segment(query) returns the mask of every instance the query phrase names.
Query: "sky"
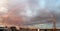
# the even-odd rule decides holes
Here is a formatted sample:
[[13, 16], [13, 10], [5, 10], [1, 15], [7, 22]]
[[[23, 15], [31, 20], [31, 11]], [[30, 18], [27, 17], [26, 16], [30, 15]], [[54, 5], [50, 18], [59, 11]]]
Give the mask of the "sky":
[[[59, 27], [60, 25], [59, 25], [59, 20], [60, 20], [60, 0], [8, 0], [8, 14], [9, 12], [12, 12], [12, 14], [11, 15], [16, 16], [18, 18], [19, 17], [21, 18], [21, 21], [20, 20], [15, 20], [15, 21], [13, 21], [13, 19], [10, 18], [10, 19], [9, 18], [7, 22], [9, 23], [12, 22], [11, 24], [14, 22], [15, 25], [17, 24], [19, 25], [23, 24], [23, 25], [30, 26], [31, 25], [31, 26], [36, 26], [37, 28], [36, 24], [39, 25], [39, 23], [43, 23], [44, 24], [45, 23], [47, 25], [52, 27], [51, 23], [52, 23], [52, 21], [48, 21], [45, 18], [50, 17], [53, 18], [53, 15], [52, 14], [54, 14], [56, 16], [57, 27]], [[45, 26], [43, 25], [42, 27]], [[13, 11], [14, 9], [15, 11]], [[48, 24], [50, 24], [50, 25], [48, 25]], [[16, 18], [14, 17], [14, 18]], [[38, 27], [40, 27], [38, 26]], [[13, 21], [13, 22], [12, 21]], [[48, 23], [49, 22], [49, 23]], [[47, 23], [48, 23], [48, 24]], [[46, 28], [46, 27], [45, 28]]]

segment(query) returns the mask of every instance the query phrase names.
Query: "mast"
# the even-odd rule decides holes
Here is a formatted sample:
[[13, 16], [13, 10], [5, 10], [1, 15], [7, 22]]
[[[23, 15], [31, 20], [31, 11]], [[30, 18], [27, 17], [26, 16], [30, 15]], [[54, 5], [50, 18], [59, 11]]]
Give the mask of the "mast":
[[53, 13], [54, 18], [53, 19], [53, 31], [56, 31], [56, 18], [54, 14]]

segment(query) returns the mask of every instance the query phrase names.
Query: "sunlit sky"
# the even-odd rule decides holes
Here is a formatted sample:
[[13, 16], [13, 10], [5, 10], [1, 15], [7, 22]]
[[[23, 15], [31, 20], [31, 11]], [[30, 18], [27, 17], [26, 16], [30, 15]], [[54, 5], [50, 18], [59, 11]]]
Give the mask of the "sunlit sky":
[[[6, 7], [3, 7], [4, 6], [4, 4], [6, 4], [6, 3], [3, 3], [3, 5], [1, 3], [3, 2], [1, 2], [2, 0], [0, 2], [1, 5], [0, 6], [2, 6], [2, 7], [0, 7], [0, 10], [1, 12], [6, 12], [7, 11], [8, 12], [9, 9], [11, 9], [14, 8], [16, 5], [19, 5], [19, 4], [23, 6], [26, 6], [24, 8], [22, 7], [23, 9], [22, 10], [24, 9], [26, 11], [24, 12], [25, 16], [28, 16], [28, 17], [34, 17], [35, 16], [41, 15], [42, 17], [48, 14], [48, 11], [49, 11], [49, 14], [50, 12], [53, 12], [56, 16], [57, 17], [58, 21], [60, 20], [60, 0], [8, 0], [8, 3], [9, 5], [8, 8], [9, 8], [8, 10], [6, 9]], [[42, 15], [44, 11], [45, 13], [44, 15]], [[45, 11], [45, 10], [48, 10], [48, 11]], [[29, 24], [29, 23], [26, 23], [26, 24]], [[1, 9], [4, 9], [4, 10]], [[3, 11], [6, 10], [6, 11]], [[5, 1], [4, 1], [5, 2]], [[17, 10], [18, 11], [18, 10]], [[40, 21], [40, 20], [39, 20]], [[59, 25], [59, 24], [58, 25]]]

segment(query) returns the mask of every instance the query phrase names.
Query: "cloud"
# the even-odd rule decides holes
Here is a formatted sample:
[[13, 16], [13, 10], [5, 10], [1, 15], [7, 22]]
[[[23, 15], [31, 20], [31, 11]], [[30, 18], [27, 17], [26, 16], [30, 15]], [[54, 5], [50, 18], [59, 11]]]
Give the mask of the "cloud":
[[[9, 12], [7, 13], [12, 12], [11, 15], [9, 15], [10, 17], [9, 18], [8, 21], [5, 21], [10, 24], [14, 24], [14, 25], [32, 25], [33, 24], [34, 25], [34, 24], [37, 24], [41, 22], [44, 22], [46, 25], [48, 21], [47, 20], [45, 20], [47, 17], [53, 17], [53, 15], [51, 15], [53, 13], [54, 15], [56, 15], [56, 18], [58, 18], [58, 21], [60, 20], [59, 18], [60, 18], [60, 15], [59, 14], [60, 14], [60, 9], [59, 9], [60, 8], [60, 2], [59, 2], [60, 0], [9, 0]], [[50, 23], [51, 21], [49, 21]], [[19, 6], [17, 7], [17, 6]], [[25, 14], [23, 15], [23, 14]], [[28, 20], [30, 20], [28, 21]], [[13, 10], [12, 10], [13, 9]], [[14, 10], [14, 11], [13, 10]], [[12, 11], [13, 11], [13, 12]], [[30, 17], [31, 16], [31, 17]], [[13, 23], [14, 22], [14, 23]]]

